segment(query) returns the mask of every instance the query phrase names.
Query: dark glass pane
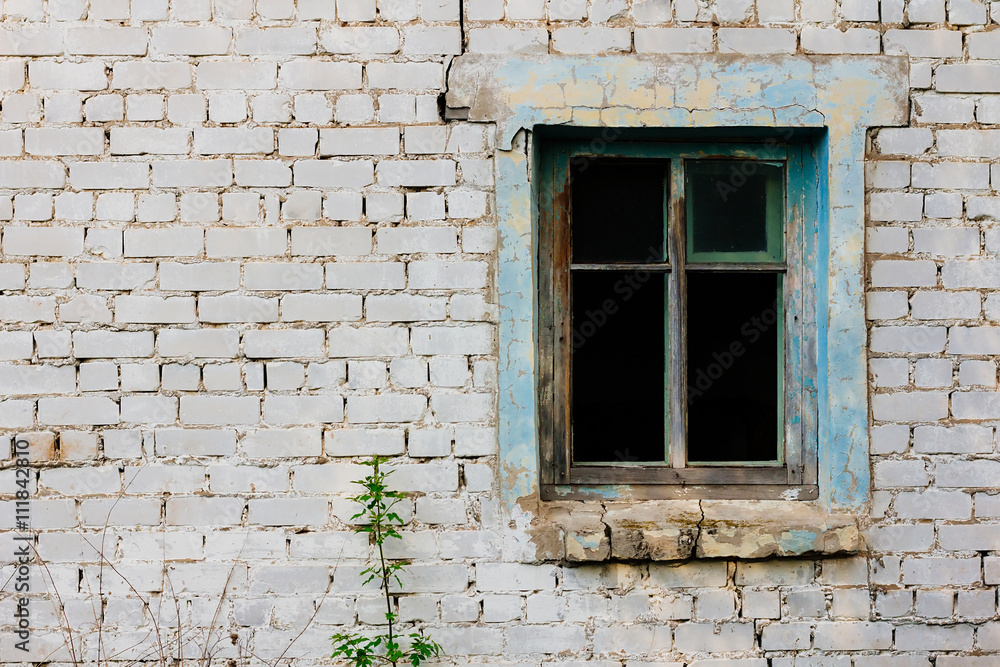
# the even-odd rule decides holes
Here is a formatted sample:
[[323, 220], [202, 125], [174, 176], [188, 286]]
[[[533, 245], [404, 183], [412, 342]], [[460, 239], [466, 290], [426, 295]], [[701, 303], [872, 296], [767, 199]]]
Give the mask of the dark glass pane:
[[573, 302], [572, 411], [573, 461], [578, 462], [623, 462], [627, 461], [664, 462], [665, 278], [662, 273], [626, 271], [575, 271], [572, 277]]
[[699, 160], [687, 162], [688, 184], [687, 196], [693, 215], [692, 225], [693, 249], [694, 253], [721, 252], [767, 252], [768, 210], [769, 205], [774, 216], [781, 208], [782, 189], [781, 185], [782, 167], [753, 160]]
[[688, 460], [694, 462], [751, 461], [777, 461], [779, 439], [778, 400], [780, 390], [778, 371], [778, 343], [780, 334], [777, 309], [778, 277], [772, 273], [688, 273]]
[[662, 161], [625, 161], [574, 156], [571, 160], [572, 231], [573, 263], [664, 262], [664, 215], [666, 163]]

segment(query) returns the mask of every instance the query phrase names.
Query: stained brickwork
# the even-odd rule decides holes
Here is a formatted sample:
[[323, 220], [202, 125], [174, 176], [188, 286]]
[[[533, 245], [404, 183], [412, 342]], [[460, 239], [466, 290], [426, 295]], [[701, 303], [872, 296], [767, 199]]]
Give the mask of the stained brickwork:
[[[414, 559], [397, 602], [401, 621], [428, 628], [456, 664], [578, 664], [683, 667], [978, 667], [1000, 664], [1000, 520], [997, 367], [1000, 341], [1000, 4], [965, 0], [642, 0], [264, 0], [4, 0], [0, 40], [0, 220], [0, 431], [3, 528], [14, 526], [14, 439], [30, 440], [32, 519], [43, 567], [35, 568], [31, 653], [15, 649], [11, 584], [0, 601], [0, 662], [132, 661], [160, 654], [248, 661], [292, 657], [302, 664], [326, 663], [330, 635], [346, 626], [379, 623], [383, 609], [357, 577], [370, 547], [350, 530], [350, 481], [363, 474], [353, 458], [375, 453], [394, 457], [396, 485], [414, 495], [402, 508], [409, 525], [392, 555]], [[847, 558], [572, 565], [522, 561], [498, 508], [496, 245], [493, 126], [443, 119], [442, 100], [450, 59], [461, 52], [592, 54], [909, 54], [912, 123], [871, 133], [867, 170], [872, 499], [863, 522], [868, 553]], [[3, 578], [13, 571], [14, 533], [0, 533]]]

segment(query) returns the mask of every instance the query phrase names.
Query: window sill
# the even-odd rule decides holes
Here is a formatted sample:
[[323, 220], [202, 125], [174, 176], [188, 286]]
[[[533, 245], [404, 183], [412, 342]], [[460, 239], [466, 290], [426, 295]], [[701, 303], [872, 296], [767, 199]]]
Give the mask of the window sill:
[[541, 521], [536, 524], [535, 541], [551, 559], [584, 562], [631, 560], [675, 561], [696, 558], [729, 558], [752, 559], [809, 555], [828, 556], [855, 554], [861, 548], [857, 516], [850, 514], [833, 514], [812, 502], [772, 501], [645, 501], [639, 503], [553, 501], [542, 503]]

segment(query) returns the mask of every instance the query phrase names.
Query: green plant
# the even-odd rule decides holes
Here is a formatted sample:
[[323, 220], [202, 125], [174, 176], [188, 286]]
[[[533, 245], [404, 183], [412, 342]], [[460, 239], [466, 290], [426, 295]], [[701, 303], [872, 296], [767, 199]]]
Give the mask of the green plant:
[[331, 657], [345, 659], [356, 667], [371, 667], [376, 664], [397, 666], [398, 662], [408, 662], [417, 667], [423, 661], [441, 654], [441, 647], [420, 631], [410, 633], [406, 638], [408, 646], [401, 644], [390, 589], [391, 582], [395, 581], [398, 586], [402, 586], [399, 575], [404, 569], [403, 563], [387, 561], [383, 546], [387, 539], [402, 539], [396, 528], [404, 523], [394, 508], [407, 496], [386, 486], [386, 478], [392, 473], [383, 469], [384, 458], [375, 457], [363, 463], [372, 469], [365, 478], [354, 482], [362, 487], [364, 491], [350, 498], [364, 508], [352, 517], [352, 521], [361, 519], [355, 530], [369, 534], [377, 550], [377, 556], [359, 575], [365, 578], [364, 585], [376, 580], [385, 599], [387, 632], [372, 637], [356, 633], [338, 633], [332, 636], [334, 651]]

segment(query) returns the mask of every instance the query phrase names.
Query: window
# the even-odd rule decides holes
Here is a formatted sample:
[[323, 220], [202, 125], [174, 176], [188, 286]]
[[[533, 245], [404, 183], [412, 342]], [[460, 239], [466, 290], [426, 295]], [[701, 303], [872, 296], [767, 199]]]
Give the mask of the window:
[[815, 306], [816, 205], [818, 184], [811, 143], [775, 140], [694, 142], [564, 137], [549, 137], [539, 140], [538, 315], [538, 399], [542, 497], [588, 497], [589, 487], [627, 483], [645, 497], [768, 498], [817, 498]]

